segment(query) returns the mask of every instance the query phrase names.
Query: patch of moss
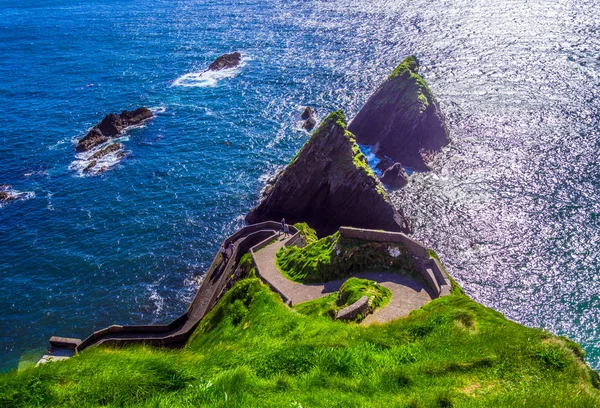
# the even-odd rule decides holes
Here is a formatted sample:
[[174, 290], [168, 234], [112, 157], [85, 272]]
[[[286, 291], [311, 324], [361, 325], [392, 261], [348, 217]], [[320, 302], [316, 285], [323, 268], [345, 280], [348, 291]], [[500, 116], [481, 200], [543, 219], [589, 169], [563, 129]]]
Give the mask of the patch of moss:
[[[432, 94], [426, 82], [418, 73], [418, 65], [415, 56], [409, 56], [397, 66], [388, 78], [388, 82], [393, 81], [397, 86], [401, 87], [403, 92], [400, 92], [407, 105], [411, 106], [411, 109], [418, 109], [420, 113], [425, 111], [433, 99]], [[412, 101], [418, 101], [418, 104], [412, 104]]]

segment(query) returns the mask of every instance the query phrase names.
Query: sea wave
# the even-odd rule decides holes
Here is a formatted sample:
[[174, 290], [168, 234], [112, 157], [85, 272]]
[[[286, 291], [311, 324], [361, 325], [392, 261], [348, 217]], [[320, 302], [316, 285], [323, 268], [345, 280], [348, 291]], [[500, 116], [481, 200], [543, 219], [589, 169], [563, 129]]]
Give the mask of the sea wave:
[[35, 197], [35, 193], [26, 191], [25, 192], [21, 192], [14, 189], [10, 186], [6, 185], [0, 185], [0, 192], [4, 192], [9, 194], [10, 199], [7, 201], [0, 201], [0, 208], [2, 208], [9, 204], [10, 202], [18, 200], [27, 200]]

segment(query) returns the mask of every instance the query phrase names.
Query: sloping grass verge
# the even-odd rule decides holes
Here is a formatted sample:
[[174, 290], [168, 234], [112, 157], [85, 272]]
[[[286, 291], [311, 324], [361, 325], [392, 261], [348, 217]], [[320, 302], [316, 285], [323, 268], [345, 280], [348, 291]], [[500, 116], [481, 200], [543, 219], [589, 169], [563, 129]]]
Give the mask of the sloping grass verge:
[[138, 347], [120, 349], [92, 348], [71, 359], [0, 376], [0, 407], [89, 407], [357, 407], [596, 407], [600, 405], [599, 392], [593, 387], [598, 375], [583, 363], [581, 349], [574, 343], [541, 330], [528, 328], [505, 319], [501, 314], [480, 305], [463, 295], [455, 294], [434, 300], [408, 317], [383, 325], [361, 326], [332, 321], [327, 317], [305, 316], [290, 309], [258, 279], [248, 278], [237, 283], [223, 298], [200, 325], [184, 350], [160, 350]]

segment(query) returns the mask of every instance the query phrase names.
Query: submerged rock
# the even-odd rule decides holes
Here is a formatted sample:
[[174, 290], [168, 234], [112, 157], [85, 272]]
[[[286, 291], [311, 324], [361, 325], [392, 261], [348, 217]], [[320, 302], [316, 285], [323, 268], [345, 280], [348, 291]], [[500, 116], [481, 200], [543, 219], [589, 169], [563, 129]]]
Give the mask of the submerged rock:
[[120, 134], [125, 128], [132, 126], [137, 125], [153, 117], [152, 111], [146, 107], [142, 107], [132, 111], [124, 111], [119, 115], [112, 113], [106, 115], [102, 121], [88, 132], [85, 137], [80, 140], [76, 148], [79, 152], [87, 151], [103, 143]]
[[14, 197], [10, 194], [9, 193], [4, 191], [0, 191], [0, 201], [8, 201], [14, 199]]
[[241, 60], [241, 54], [238, 52], [232, 52], [234, 53], [224, 54], [218, 57], [214, 62], [209, 65], [208, 70], [214, 71], [236, 67], [240, 64]]
[[86, 173], [89, 172], [96, 166], [97, 162], [96, 160], [92, 160], [82, 171]]
[[437, 152], [445, 145], [449, 143], [448, 131], [445, 124], [444, 118], [434, 97], [423, 79], [418, 73], [418, 64], [416, 58], [412, 56], [407, 58], [397, 67], [383, 84], [373, 94], [349, 125], [348, 129], [356, 135], [358, 143], [370, 145], [378, 144], [378, 154], [387, 156], [407, 167], [417, 170], [424, 171], [428, 170], [426, 158], [431, 156], [431, 152]]
[[96, 160], [101, 158], [111, 153], [122, 149], [123, 145], [120, 143], [113, 143], [101, 150], [93, 154], [90, 158], [90, 160]]
[[408, 176], [403, 166], [399, 163], [395, 163], [395, 164], [385, 170], [380, 179], [382, 183], [390, 187], [395, 189], [404, 187], [408, 182]]
[[284, 216], [289, 223], [306, 222], [317, 230], [320, 235], [333, 233], [341, 226], [349, 226], [396, 231], [410, 231], [409, 225], [403, 214], [395, 209], [389, 198], [387, 191], [376, 177], [356, 143], [355, 138], [346, 128], [344, 114], [338, 110], [327, 117], [287, 167], [279, 173], [264, 191], [260, 203], [247, 214], [246, 222], [253, 223], [269, 220], [279, 220]]

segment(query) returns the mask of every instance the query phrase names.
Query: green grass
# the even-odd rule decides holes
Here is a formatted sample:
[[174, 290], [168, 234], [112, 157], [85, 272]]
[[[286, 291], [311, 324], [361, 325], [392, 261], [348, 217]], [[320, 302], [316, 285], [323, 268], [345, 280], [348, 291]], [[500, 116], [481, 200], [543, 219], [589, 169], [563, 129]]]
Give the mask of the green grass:
[[354, 273], [372, 270], [402, 271], [418, 277], [412, 258], [402, 243], [385, 243], [364, 241], [340, 237], [339, 232], [330, 236], [319, 239], [301, 248], [292, 246], [283, 248], [277, 253], [276, 263], [284, 275], [291, 280], [304, 283], [315, 282], [324, 282], [348, 276]]
[[306, 315], [319, 316], [327, 316], [334, 317], [336, 312], [356, 302], [363, 296], [367, 296], [372, 301], [372, 311], [384, 306], [388, 303], [392, 295], [388, 289], [370, 280], [355, 278], [350, 278], [341, 286], [339, 291], [315, 300], [304, 302], [294, 306], [294, 310]]
[[311, 228], [310, 227], [307, 223], [297, 223], [293, 225], [298, 229], [298, 230], [300, 234], [304, 239], [306, 244], [310, 244], [318, 240], [318, 238], [315, 230]]
[[573, 343], [538, 329], [527, 328], [504, 318], [501, 314], [480, 305], [463, 295], [455, 294], [434, 300], [408, 317], [383, 325], [361, 326], [334, 321], [327, 317], [305, 316], [290, 309], [257, 278], [241, 280], [230, 290], [201, 324], [184, 350], [157, 350], [138, 346], [121, 349], [92, 348], [71, 359], [0, 376], [0, 407], [239, 407], [524, 407], [596, 407], [600, 405], [599, 392], [592, 386], [597, 376], [581, 360], [582, 350]]

